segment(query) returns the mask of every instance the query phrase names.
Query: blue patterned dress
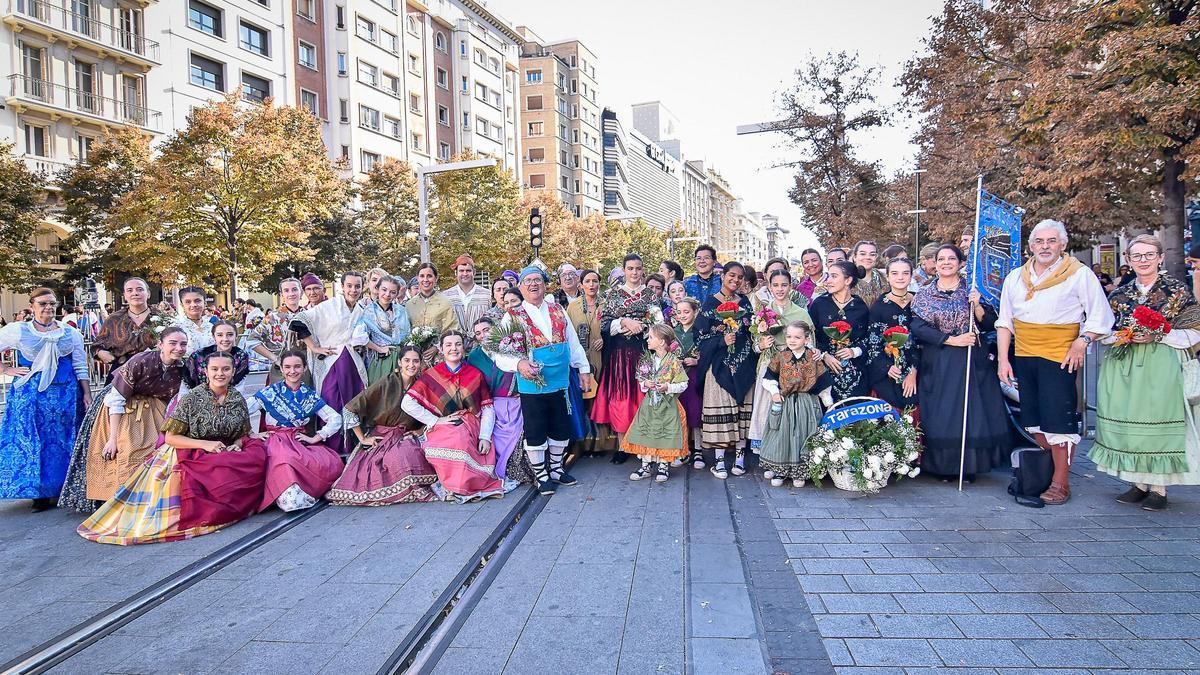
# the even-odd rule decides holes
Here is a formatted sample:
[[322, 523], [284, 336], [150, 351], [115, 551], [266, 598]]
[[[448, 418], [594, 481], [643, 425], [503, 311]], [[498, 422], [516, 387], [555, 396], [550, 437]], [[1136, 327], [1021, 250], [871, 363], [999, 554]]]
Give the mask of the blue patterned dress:
[[56, 497], [62, 488], [71, 455], [79, 420], [78, 400], [81, 395], [79, 381], [88, 379], [87, 364], [82, 337], [77, 330], [59, 322], [53, 330], [43, 334], [36, 330], [31, 322], [20, 322], [0, 328], [0, 350], [17, 349], [19, 366], [32, 369], [29, 377], [15, 379], [9, 386], [6, 411], [0, 426], [0, 499], [35, 499]]

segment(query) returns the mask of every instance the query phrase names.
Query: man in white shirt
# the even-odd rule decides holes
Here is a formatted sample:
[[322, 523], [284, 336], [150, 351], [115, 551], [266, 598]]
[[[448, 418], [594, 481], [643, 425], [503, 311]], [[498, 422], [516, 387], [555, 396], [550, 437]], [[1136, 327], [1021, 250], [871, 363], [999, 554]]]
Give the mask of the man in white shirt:
[[549, 278], [541, 268], [530, 265], [520, 272], [520, 287], [525, 302], [506, 313], [500, 325], [506, 329], [515, 325], [524, 331], [528, 353], [524, 356], [497, 353], [494, 359], [496, 366], [507, 372], [516, 372], [524, 423], [525, 447], [532, 466], [537, 474], [541, 494], [554, 494], [557, 485], [573, 486], [577, 482], [563, 467], [565, 449], [570, 439], [571, 421], [567, 402], [570, 368], [579, 369], [582, 390], [587, 391], [591, 385], [590, 366], [575, 329], [562, 306], [545, 298]]
[[[1041, 496], [1044, 503], [1051, 505], [1063, 504], [1070, 498], [1069, 471], [1073, 451], [1080, 441], [1076, 380], [1090, 343], [1112, 331], [1114, 317], [1099, 281], [1087, 266], [1065, 253], [1068, 237], [1064, 225], [1060, 221], [1044, 220], [1034, 226], [1029, 238], [1032, 257], [1025, 265], [1009, 273], [1003, 284], [997, 323], [998, 374], [1002, 382], [1010, 385], [1015, 372], [1020, 392], [1020, 421], [1042, 448], [1051, 452], [1054, 460], [1054, 473], [1051, 485]], [[1009, 348], [1015, 336], [1015, 356], [1010, 363]]]
[[444, 291], [443, 295], [451, 302], [456, 318], [461, 326], [470, 327], [491, 307], [491, 296], [489, 290], [476, 284], [474, 280], [475, 266], [472, 257], [468, 254], [461, 254], [455, 261], [454, 268], [457, 284]]

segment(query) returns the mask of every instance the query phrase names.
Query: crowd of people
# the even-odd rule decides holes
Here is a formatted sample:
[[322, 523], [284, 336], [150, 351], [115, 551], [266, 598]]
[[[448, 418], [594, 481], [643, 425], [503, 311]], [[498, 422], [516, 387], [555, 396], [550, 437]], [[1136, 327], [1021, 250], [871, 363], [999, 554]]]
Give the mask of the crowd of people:
[[[213, 316], [202, 288], [180, 288], [172, 313], [147, 303], [149, 286], [136, 276], [123, 282], [123, 306], [107, 315], [88, 352], [78, 330], [55, 317], [59, 302], [51, 288], [32, 291], [29, 320], [0, 327], [0, 350], [16, 350], [17, 364], [0, 370], [13, 378], [0, 436], [0, 499], [32, 499], [35, 511], [60, 506], [89, 514], [77, 531], [92, 541], [121, 544], [167, 541], [205, 534], [269, 508], [307, 509], [323, 498], [337, 505], [371, 506], [438, 500], [468, 501], [499, 496], [527, 481], [545, 495], [575, 484], [566, 457], [607, 454], [614, 464], [634, 459], [629, 479], [667, 481], [677, 468], [708, 469], [718, 480], [747, 473], [753, 456], [772, 486], [803, 485], [805, 443], [831, 405], [873, 395], [922, 422], [922, 470], [945, 481], [974, 478], [1004, 464], [1014, 441], [1002, 388], [1019, 390], [1019, 424], [1054, 460], [1053, 480], [1041, 499], [1052, 506], [1070, 499], [1069, 470], [1080, 436], [1076, 376], [1091, 343], [1111, 343], [1100, 372], [1096, 441], [1090, 454], [1100, 469], [1132, 483], [1119, 501], [1165, 509], [1167, 485], [1200, 483], [1200, 438], [1189, 401], [1191, 350], [1200, 344], [1200, 311], [1189, 286], [1161, 272], [1162, 243], [1144, 234], [1128, 245], [1129, 279], [1107, 282], [1066, 252], [1068, 236], [1063, 224], [1047, 219], [1029, 233], [1029, 261], [1006, 278], [997, 308], [988, 305], [965, 277], [966, 255], [958, 244], [930, 244], [912, 262], [903, 246], [861, 241], [848, 249], [804, 250], [796, 274], [786, 259], [771, 259], [760, 272], [738, 261], [720, 262], [709, 244], [696, 248], [691, 276], [674, 260], [651, 267], [633, 253], [609, 273], [562, 264], [553, 276], [540, 265], [500, 273], [487, 289], [476, 284], [476, 262], [466, 253], [454, 261], [454, 284], [442, 291], [436, 266], [423, 262], [410, 282], [381, 269], [344, 272], [332, 298], [314, 273], [279, 282], [280, 305], [267, 311], [242, 302], [231, 321]], [[270, 363], [266, 386], [252, 393], [241, 388], [253, 355]], [[94, 396], [87, 379], [89, 357], [110, 367], [105, 387]], [[1143, 330], [1141, 307], [1156, 311], [1170, 327]], [[887, 338], [899, 330], [912, 336], [897, 349]], [[995, 350], [980, 336], [995, 331]]]

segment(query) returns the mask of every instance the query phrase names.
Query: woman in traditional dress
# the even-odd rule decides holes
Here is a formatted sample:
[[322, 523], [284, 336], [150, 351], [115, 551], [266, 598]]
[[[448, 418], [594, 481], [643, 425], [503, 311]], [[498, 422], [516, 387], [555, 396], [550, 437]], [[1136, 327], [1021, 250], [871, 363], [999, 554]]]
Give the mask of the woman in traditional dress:
[[663, 309], [664, 321], [670, 325], [673, 325], [673, 320], [674, 306], [686, 297], [686, 288], [684, 282], [676, 280], [668, 282], [666, 289], [666, 294], [663, 300]]
[[[1003, 402], [995, 367], [985, 348], [978, 344], [976, 329], [990, 331], [996, 320], [996, 312], [981, 302], [978, 291], [968, 291], [966, 282], [959, 273], [966, 258], [958, 247], [947, 244], [939, 247], [936, 257], [937, 278], [919, 290], [912, 302], [912, 335], [920, 344], [918, 399], [926, 423], [923, 428], [925, 451], [922, 458], [922, 469], [947, 481], [959, 474], [963, 435], [964, 384], [970, 376], [966, 434], [965, 462], [961, 464], [965, 480], [972, 482], [977, 474], [989, 471], [1000, 463], [1010, 444], [1007, 411]], [[971, 361], [966, 362], [969, 345]]]
[[[261, 413], [260, 428], [266, 427], [264, 432], [254, 433], [245, 442], [245, 447], [261, 446], [267, 457], [266, 484], [258, 510], [265, 510], [275, 503], [283, 512], [310, 508], [327, 492], [342, 472], [343, 464], [338, 454], [323, 443], [326, 439], [342, 433], [342, 420], [340, 414], [325, 403], [315, 391], [302, 383], [306, 368], [304, 351], [290, 350], [279, 357], [284, 380], [261, 389], [248, 400], [248, 414]], [[311, 435], [306, 434], [306, 424], [318, 417], [324, 424]]]
[[1114, 334], [1103, 339], [1110, 344], [1131, 324], [1134, 310], [1143, 306], [1161, 313], [1171, 325], [1170, 331], [1157, 338], [1146, 334], [1136, 336], [1119, 356], [1109, 349], [1100, 367], [1096, 438], [1089, 455], [1099, 469], [1133, 485], [1116, 499], [1125, 504], [1140, 504], [1143, 509], [1157, 511], [1167, 508], [1167, 485], [1200, 485], [1200, 421], [1197, 409], [1187, 403], [1181, 366], [1192, 358], [1192, 351], [1200, 342], [1200, 309], [1186, 284], [1159, 270], [1164, 255], [1161, 240], [1151, 235], [1139, 235], [1131, 240], [1125, 253], [1135, 277], [1117, 288], [1109, 299], [1116, 318]]
[[[770, 280], [776, 271], [786, 271], [790, 275], [790, 265], [785, 258], [772, 258], [767, 263], [763, 272], [763, 282], [752, 295], [751, 300], [756, 311], [763, 306], [772, 304], [774, 300], [774, 294], [770, 284]], [[807, 309], [809, 299], [794, 288], [789, 292], [788, 300], [799, 307]]]
[[187, 347], [187, 336], [178, 326], [171, 326], [163, 330], [157, 349], [138, 354], [114, 373], [113, 382], [95, 397], [85, 416], [76, 440], [60, 504], [89, 514], [118, 489], [157, 448], [159, 435], [165, 422], [167, 405], [178, 393], [185, 375], [183, 362]]
[[113, 371], [137, 354], [154, 347], [158, 340], [159, 332], [169, 321], [148, 304], [149, 285], [140, 277], [128, 277], [122, 287], [126, 306], [110, 314], [104, 321], [92, 347], [95, 356], [109, 368], [106, 384], [113, 379]]
[[583, 270], [580, 274], [581, 294], [566, 307], [567, 317], [575, 327], [580, 343], [586, 351], [592, 375], [592, 386], [582, 393], [584, 420], [587, 427], [585, 455], [594, 455], [599, 437], [599, 428], [591, 418], [598, 387], [596, 383], [602, 368], [602, 360], [603, 338], [601, 334], [599, 289], [601, 282], [599, 273], [593, 270]]
[[362, 392], [347, 404], [343, 413], [343, 424], [357, 436], [358, 441], [342, 473], [325, 497], [333, 504], [353, 506], [380, 506], [392, 504], [435, 501], [438, 497], [431, 488], [437, 481], [437, 474], [426, 459], [420, 443], [422, 424], [402, 409], [400, 402], [421, 373], [422, 357], [419, 349], [411, 344], [400, 347], [397, 369]]
[[484, 314], [484, 316], [498, 322], [506, 310], [506, 306], [504, 298], [505, 292], [513, 287], [508, 278], [501, 276], [492, 281], [491, 287], [492, 301], [492, 306]]
[[0, 424], [0, 499], [33, 499], [32, 510], [36, 512], [53, 508], [63, 486], [77, 430], [79, 399], [86, 408], [92, 402], [86, 355], [81, 334], [75, 329], [54, 319], [57, 302], [54, 291], [40, 286], [29, 293], [33, 320], [0, 326], [0, 353], [11, 349], [16, 351], [16, 367], [0, 365], [0, 374], [15, 378], [9, 386], [3, 420]]
[[[735, 450], [734, 475], [745, 474], [744, 443], [747, 438], [751, 414], [751, 398], [755, 380], [756, 362], [749, 330], [752, 313], [751, 300], [737, 292], [743, 281], [744, 266], [735, 261], [725, 263], [721, 278], [722, 285], [718, 292], [704, 301], [697, 324], [700, 352], [698, 368], [703, 377], [702, 394], [703, 398], [701, 431], [703, 447], [713, 448], [715, 464], [710, 471], [721, 480], [727, 479], [726, 452], [731, 449]], [[735, 303], [741, 310], [740, 318], [729, 320], [735, 324], [730, 327], [717, 313], [717, 308], [724, 303]], [[697, 459], [694, 463], [695, 468], [704, 468], [703, 460]]]
[[[917, 366], [919, 358], [918, 341], [910, 337], [899, 350], [899, 366], [895, 357], [885, 351], [886, 344], [884, 332], [893, 327], [910, 328], [912, 312], [911, 307], [913, 295], [908, 289], [911, 283], [913, 267], [911, 261], [905, 258], [896, 258], [886, 264], [886, 274], [889, 285], [889, 291], [879, 298], [871, 308], [869, 316], [868, 381], [876, 396], [886, 401], [898, 410], [917, 406]], [[919, 419], [914, 409], [914, 419]]]
[[651, 326], [648, 332], [647, 353], [639, 367], [639, 387], [644, 396], [622, 445], [622, 451], [637, 456], [641, 461], [641, 466], [630, 475], [630, 480], [641, 480], [650, 476], [652, 463], [657, 465], [654, 474], [656, 483], [666, 482], [669, 477], [668, 465], [688, 455], [687, 423], [685, 414], [678, 397], [687, 387], [687, 375], [677, 354], [673, 351], [674, 331], [670, 326], [660, 323]]
[[178, 296], [181, 310], [172, 325], [179, 326], [184, 332], [187, 337], [188, 351], [189, 355], [214, 344], [211, 322], [205, 317], [206, 297], [203, 289], [195, 286], [188, 286], [183, 288], [178, 292]]
[[691, 443], [690, 458], [673, 463], [674, 467], [680, 465], [685, 461], [698, 462], [697, 468], [704, 468], [701, 448], [702, 397], [701, 385], [704, 374], [697, 366], [699, 361], [700, 351], [696, 321], [700, 314], [701, 305], [695, 298], [685, 297], [676, 303], [673, 318], [675, 339], [679, 346], [680, 360], [688, 377], [688, 386], [680, 396], [680, 402], [683, 407]]
[[534, 474], [525, 452], [515, 452], [521, 445], [524, 426], [519, 393], [517, 391], [516, 374], [499, 369], [486, 349], [495, 322], [485, 316], [475, 322], [473, 330], [476, 345], [467, 357], [467, 362], [481, 371], [492, 394], [496, 420], [492, 435], [492, 442], [496, 456], [496, 477], [522, 483], [533, 482]]
[[851, 251], [851, 260], [859, 269], [859, 280], [854, 288], [853, 293], [861, 298], [868, 308], [874, 304], [875, 300], [886, 292], [889, 287], [886, 277], [876, 266], [878, 259], [878, 250], [876, 244], [872, 241], [858, 241]]
[[757, 454], [762, 443], [771, 404], [771, 396], [762, 384], [768, 364], [775, 355], [786, 349], [786, 326], [796, 321], [801, 321], [811, 326], [812, 322], [808, 311], [794, 301], [798, 294], [793, 290], [791, 274], [786, 268], [786, 262], [777, 259], [775, 263], [783, 263], [783, 268], [776, 264], [768, 264], [768, 279], [764, 286], [770, 293], [769, 300], [757, 307], [760, 312], [765, 308], [772, 310], [778, 317], [778, 324], [773, 333], [765, 324], [757, 326], [757, 335], [752, 344], [758, 355], [749, 434], [751, 450]]
[[[644, 269], [642, 259], [634, 253], [626, 256], [623, 265], [624, 283], [610, 289], [600, 313], [600, 324], [603, 337], [602, 368], [590, 418], [598, 424], [607, 424], [617, 436], [619, 449], [622, 437], [631, 424], [641, 397], [636, 377], [637, 366], [645, 347], [645, 332], [652, 323], [661, 321], [661, 311], [654, 293], [643, 283]], [[622, 463], [628, 456], [618, 449], [614, 454], [613, 463]]]
[[[302, 295], [301, 282], [297, 279], [289, 277], [279, 281], [280, 305], [276, 308], [248, 334], [253, 342], [252, 351], [270, 361], [271, 365], [267, 375], [267, 384], [272, 384], [283, 380], [279, 360], [283, 352], [293, 348], [297, 341], [296, 334], [291, 330], [290, 325], [295, 315], [301, 311], [300, 302]], [[306, 371], [304, 384], [312, 386], [311, 375]]]
[[[867, 361], [866, 352], [869, 335], [869, 308], [861, 298], [852, 292], [858, 281], [859, 270], [852, 264], [846, 261], [836, 261], [828, 266], [826, 281], [827, 293], [816, 297], [809, 307], [809, 312], [814, 323], [816, 342], [819, 349], [825, 354], [824, 361], [831, 374], [833, 400], [838, 401], [844, 398], [867, 395], [869, 387], [865, 373]], [[850, 325], [850, 332], [844, 344], [833, 344], [833, 338], [824, 330], [836, 322], [844, 322]]]
[[179, 540], [206, 534], [243, 519], [257, 511], [264, 492], [267, 457], [262, 445], [243, 445], [250, 430], [246, 400], [231, 384], [235, 367], [232, 355], [218, 351], [207, 357], [205, 385], [188, 391], [164, 426], [167, 442], [118, 489], [117, 493], [76, 529], [80, 535], [94, 542], [127, 545]]
[[389, 275], [379, 280], [375, 299], [366, 303], [355, 330], [359, 335], [367, 338], [368, 357], [366, 363], [368, 386], [395, 371], [400, 347], [411, 331], [411, 327], [406, 309], [395, 300], [402, 287], [398, 280]]
[[785, 330], [786, 347], [771, 358], [763, 382], [772, 402], [761, 448], [760, 463], [764, 476], [775, 487], [781, 487], [786, 479], [791, 479], [793, 487], [802, 487], [807, 475], [805, 446], [808, 438], [819, 428], [822, 410], [816, 393], [826, 386], [825, 367], [812, 348], [812, 327], [802, 319], [787, 323]]
[[[184, 396], [189, 389], [203, 386], [206, 382], [207, 372], [205, 364], [209, 355], [218, 352], [230, 354], [234, 360], [235, 369], [231, 382], [231, 386], [238, 387], [250, 373], [250, 354], [236, 345], [237, 339], [237, 329], [232, 322], [222, 320], [214, 323], [211, 332], [213, 343], [199, 350], [194, 350], [185, 362], [186, 370], [184, 380]], [[167, 410], [168, 417], [171, 411]]]
[[503, 494], [503, 486], [495, 471], [496, 455], [491, 441], [495, 418], [491, 395], [482, 371], [463, 361], [464, 338], [459, 331], [447, 331], [441, 335], [440, 346], [443, 361], [425, 371], [405, 394], [402, 403], [403, 410], [426, 426], [423, 445], [426, 458], [436, 471], [441, 489], [460, 502], [480, 499]]

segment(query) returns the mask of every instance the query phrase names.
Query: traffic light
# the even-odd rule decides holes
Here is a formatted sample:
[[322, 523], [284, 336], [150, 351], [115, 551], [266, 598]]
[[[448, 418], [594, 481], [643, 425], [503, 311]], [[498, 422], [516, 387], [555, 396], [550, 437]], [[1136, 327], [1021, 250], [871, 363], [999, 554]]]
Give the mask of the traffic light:
[[530, 244], [534, 251], [535, 258], [543, 241], [542, 236], [543, 231], [542, 224], [542, 218], [539, 213], [539, 209], [535, 207], [531, 209], [529, 218], [530, 238]]

